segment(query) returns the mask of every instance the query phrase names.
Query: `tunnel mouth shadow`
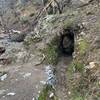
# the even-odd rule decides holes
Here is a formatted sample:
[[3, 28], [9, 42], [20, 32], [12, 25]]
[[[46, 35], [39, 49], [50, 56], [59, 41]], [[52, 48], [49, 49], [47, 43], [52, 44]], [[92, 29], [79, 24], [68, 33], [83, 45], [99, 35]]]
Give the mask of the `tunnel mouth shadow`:
[[60, 36], [60, 40], [59, 47], [58, 46], [60, 56], [72, 56], [72, 55], [74, 51], [74, 40], [75, 42], [74, 37], [74, 33], [75, 33], [73, 29], [73, 28], [70, 27], [66, 29], [63, 29], [63, 31]]

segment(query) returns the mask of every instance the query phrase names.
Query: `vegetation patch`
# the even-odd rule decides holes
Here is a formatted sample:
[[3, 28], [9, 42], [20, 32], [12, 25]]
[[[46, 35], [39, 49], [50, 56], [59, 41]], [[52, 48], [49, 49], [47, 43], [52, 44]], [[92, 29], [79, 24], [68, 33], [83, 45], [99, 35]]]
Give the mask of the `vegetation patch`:
[[74, 61], [69, 65], [68, 70], [68, 71], [73, 72], [83, 72], [84, 70], [84, 66], [86, 66], [82, 63], [78, 61]]
[[[73, 17], [69, 19], [66, 19], [63, 23], [63, 28], [66, 29], [69, 27], [73, 27], [73, 29], [76, 28], [78, 22], [76, 18], [77, 17]], [[77, 26], [77, 28], [78, 28], [78, 27]]]
[[54, 91], [55, 91], [51, 85], [46, 85], [43, 89], [39, 95], [38, 100], [58, 100], [54, 93]]
[[57, 37], [53, 39], [50, 44], [49, 43], [47, 47], [44, 51], [44, 53], [46, 57], [45, 59], [48, 64], [57, 64], [59, 55], [58, 45], [59, 41], [58, 43], [59, 39], [58, 37]]
[[99, 77], [95, 75], [97, 74], [94, 74], [91, 70], [83, 68], [85, 67], [85, 65], [79, 62], [74, 61], [68, 66], [67, 75], [67, 79], [69, 91], [71, 92], [69, 99], [70, 98], [69, 100], [99, 100], [100, 98], [99, 92], [100, 93], [98, 89], [100, 88], [100, 84], [98, 82], [98, 78], [96, 77]]
[[68, 93], [69, 97], [69, 100], [98, 100], [100, 99], [100, 95], [99, 95], [100, 93], [98, 89], [100, 88], [100, 84], [98, 84], [98, 74], [96, 70], [96, 72], [92, 69], [87, 69], [85, 63], [86, 65], [86, 60], [84, 63], [84, 57], [87, 52], [89, 49], [88, 50], [89, 46], [89, 42], [86, 39], [82, 38], [81, 37], [79, 41], [76, 42], [78, 42], [75, 48], [76, 48], [76, 52], [75, 50], [76, 55], [74, 59], [70, 65], [68, 66], [67, 73], [67, 78], [68, 86], [67, 86], [70, 92], [70, 96]]
[[83, 39], [79, 41], [78, 48], [79, 52], [81, 55], [85, 54], [86, 50], [88, 49], [89, 45], [87, 41], [88, 40]]

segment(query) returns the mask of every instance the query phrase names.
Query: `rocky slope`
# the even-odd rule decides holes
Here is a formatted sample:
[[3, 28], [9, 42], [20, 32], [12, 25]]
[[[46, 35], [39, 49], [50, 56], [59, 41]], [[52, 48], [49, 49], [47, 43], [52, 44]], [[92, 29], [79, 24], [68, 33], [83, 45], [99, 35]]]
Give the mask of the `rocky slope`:
[[[15, 18], [13, 13], [10, 20], [11, 23], [7, 24], [9, 28], [8, 27], [5, 35], [5, 29], [2, 25], [0, 36], [0, 65], [1, 63], [0, 70], [0, 80], [1, 78], [0, 86], [0, 100], [16, 100], [20, 99], [21, 100], [25, 99], [32, 100], [36, 99], [41, 100], [99, 100], [100, 95], [100, 45], [99, 47], [100, 41], [100, 16], [99, 12], [100, 12], [99, 0], [95, 1], [96, 0], [63, 0], [62, 2], [59, 0], [58, 1], [62, 8], [62, 14], [58, 14], [58, 11], [49, 15], [43, 11], [36, 20], [36, 14], [41, 11], [42, 8], [41, 4], [34, 3], [34, 7], [30, 1], [23, 6], [16, 5], [16, 9], [20, 11], [18, 17]], [[2, 79], [3, 75], [5, 79]], [[4, 16], [8, 15], [6, 13]]]

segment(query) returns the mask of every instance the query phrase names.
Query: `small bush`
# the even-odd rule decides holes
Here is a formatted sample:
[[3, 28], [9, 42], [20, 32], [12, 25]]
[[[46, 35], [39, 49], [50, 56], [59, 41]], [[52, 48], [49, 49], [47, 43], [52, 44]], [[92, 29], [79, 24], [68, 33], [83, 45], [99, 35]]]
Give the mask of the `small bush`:
[[81, 55], [85, 54], [86, 51], [88, 47], [89, 46], [87, 41], [83, 39], [81, 40], [80, 41], [78, 46], [79, 50], [79, 51]]

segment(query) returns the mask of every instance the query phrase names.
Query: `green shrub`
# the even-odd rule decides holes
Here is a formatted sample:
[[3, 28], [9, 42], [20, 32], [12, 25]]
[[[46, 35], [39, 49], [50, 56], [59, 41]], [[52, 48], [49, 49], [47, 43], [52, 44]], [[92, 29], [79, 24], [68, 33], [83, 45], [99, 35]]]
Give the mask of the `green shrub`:
[[56, 46], [47, 46], [49, 47], [45, 49], [46, 61], [48, 64], [57, 64], [58, 59], [58, 55], [57, 48]]
[[79, 41], [79, 46], [78, 44], [79, 51], [81, 55], [85, 54], [86, 51], [88, 47], [89, 46], [87, 41], [83, 39]]
[[84, 70], [84, 64], [81, 63], [77, 61], [73, 61], [69, 66], [68, 68], [71, 73], [78, 72], [83, 72]]

